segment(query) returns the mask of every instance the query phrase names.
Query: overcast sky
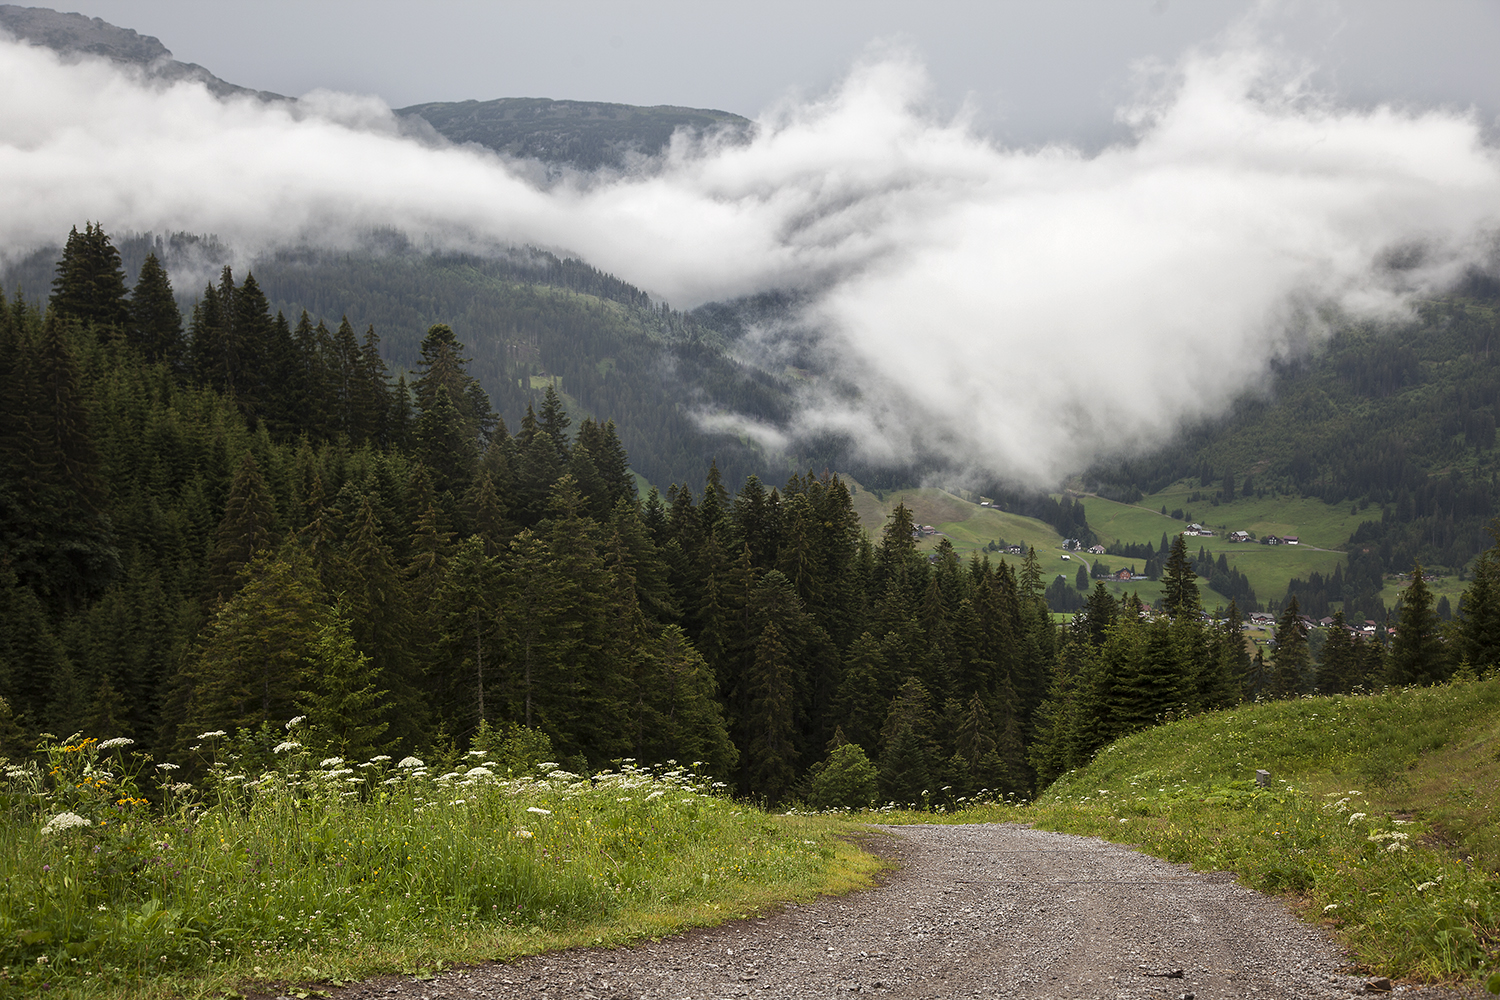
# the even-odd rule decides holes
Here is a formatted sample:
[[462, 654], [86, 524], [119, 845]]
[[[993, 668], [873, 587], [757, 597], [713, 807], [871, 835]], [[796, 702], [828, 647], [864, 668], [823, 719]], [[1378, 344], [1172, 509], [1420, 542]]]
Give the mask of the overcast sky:
[[395, 107], [429, 101], [525, 96], [709, 107], [754, 116], [782, 97], [825, 92], [871, 44], [905, 44], [926, 64], [943, 111], [970, 103], [983, 130], [1010, 144], [1065, 140], [1092, 147], [1119, 135], [1113, 112], [1135, 92], [1134, 66], [1142, 60], [1174, 61], [1189, 45], [1213, 39], [1252, 10], [1261, 10], [1261, 30], [1285, 52], [1316, 65], [1319, 85], [1357, 104], [1383, 101], [1477, 107], [1492, 129], [1500, 108], [1500, 3], [1495, 0], [1318, 0], [1257, 4], [1241, 0], [1015, 0], [896, 2], [889, 0], [759, 0], [755, 4], [672, 0], [501, 2], [493, 0], [265, 0], [234, 4], [196, 0], [75, 0], [61, 6], [157, 37], [181, 60], [201, 64], [232, 83], [297, 96], [320, 87], [378, 95]]

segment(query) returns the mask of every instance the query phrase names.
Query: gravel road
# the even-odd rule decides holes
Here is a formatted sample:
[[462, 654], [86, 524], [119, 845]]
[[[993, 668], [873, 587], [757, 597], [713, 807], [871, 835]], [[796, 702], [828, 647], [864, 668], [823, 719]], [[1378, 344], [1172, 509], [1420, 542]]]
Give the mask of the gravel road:
[[[1243, 888], [1221, 873], [1204, 875], [1097, 839], [1048, 833], [1014, 825], [889, 827], [898, 868], [875, 890], [794, 907], [773, 916], [740, 921], [626, 949], [584, 949], [456, 970], [426, 982], [390, 977], [334, 991], [338, 1000], [489, 1000], [493, 998], [629, 998], [633, 1000], [727, 998], [911, 997], [1106, 998], [1117, 1000], [1239, 997], [1322, 998], [1372, 992], [1368, 977], [1347, 974], [1339, 949], [1317, 930], [1297, 921], [1280, 902]], [[1397, 986], [1395, 995], [1436, 999], [1475, 995]]]

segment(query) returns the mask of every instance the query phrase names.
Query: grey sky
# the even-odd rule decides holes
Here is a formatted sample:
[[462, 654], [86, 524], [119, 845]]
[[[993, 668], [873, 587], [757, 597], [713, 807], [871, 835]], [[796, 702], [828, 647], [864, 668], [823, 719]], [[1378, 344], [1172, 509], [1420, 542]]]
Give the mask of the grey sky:
[[1131, 66], [1141, 59], [1173, 60], [1185, 47], [1212, 39], [1251, 10], [1260, 9], [1263, 32], [1286, 52], [1316, 64], [1320, 82], [1351, 102], [1475, 105], [1492, 128], [1500, 109], [1500, 78], [1492, 61], [1500, 43], [1500, 3], [1495, 0], [1309, 0], [1258, 5], [1244, 0], [1056, 0], [1044, 2], [894, 2], [890, 0], [759, 0], [755, 4], [670, 0], [507, 2], [452, 0], [415, 4], [407, 0], [259, 0], [252, 4], [175, 0], [76, 0], [64, 6], [159, 38], [181, 60], [200, 63], [230, 82], [297, 96], [318, 87], [377, 94], [395, 107], [424, 101], [529, 96], [712, 107], [752, 116], [788, 93], [817, 94], [836, 81], [873, 42], [905, 44], [926, 62], [941, 110], [971, 102], [984, 129], [1007, 142], [1027, 144], [1056, 139], [1092, 146], [1116, 133], [1112, 111], [1133, 92]]

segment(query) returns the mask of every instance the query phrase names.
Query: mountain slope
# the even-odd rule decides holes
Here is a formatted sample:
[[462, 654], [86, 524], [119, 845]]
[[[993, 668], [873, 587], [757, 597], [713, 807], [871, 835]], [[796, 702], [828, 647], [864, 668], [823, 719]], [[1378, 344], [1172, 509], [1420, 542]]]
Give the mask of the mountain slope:
[[64, 13], [46, 8], [0, 5], [0, 28], [19, 39], [52, 49], [64, 55], [81, 54], [100, 56], [121, 63], [138, 67], [150, 78], [166, 83], [186, 80], [200, 82], [218, 97], [249, 96], [268, 101], [288, 99], [281, 95], [237, 86], [219, 78], [200, 65], [177, 61], [159, 39], [76, 13]]
[[438, 102], [419, 104], [397, 110], [397, 115], [421, 117], [447, 139], [460, 143], [476, 143], [512, 156], [537, 159], [549, 164], [566, 164], [583, 171], [624, 167], [632, 153], [653, 157], [664, 150], [678, 129], [698, 134], [722, 132], [736, 139], [748, 134], [749, 120], [723, 111], [666, 106], [644, 107], [612, 103], [528, 98], [503, 98], [489, 101]]

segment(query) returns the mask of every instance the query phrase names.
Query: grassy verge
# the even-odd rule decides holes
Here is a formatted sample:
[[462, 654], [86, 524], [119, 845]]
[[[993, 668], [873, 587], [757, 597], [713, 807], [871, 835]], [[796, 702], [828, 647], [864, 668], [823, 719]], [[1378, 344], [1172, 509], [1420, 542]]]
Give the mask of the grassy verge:
[[[1500, 753], [1500, 679], [1351, 697], [1326, 697], [1248, 706], [1157, 727], [1110, 745], [1087, 768], [1066, 775], [1033, 805], [981, 807], [941, 817], [907, 813], [881, 815], [881, 822], [1026, 822], [1045, 829], [1104, 837], [1201, 870], [1230, 870], [1253, 889], [1286, 894], [1306, 919], [1328, 926], [1367, 970], [1386, 974], [1444, 981], [1491, 975], [1500, 961]], [[1255, 785], [1256, 769], [1272, 773], [1268, 788]]]
[[415, 761], [375, 760], [351, 767], [336, 757], [314, 762], [289, 738], [272, 769], [254, 775], [216, 767], [203, 793], [173, 782], [171, 770], [131, 757], [127, 747], [76, 737], [47, 747], [45, 765], [11, 765], [5, 772], [0, 852], [0, 995], [80, 997], [221, 996], [252, 985], [346, 981], [383, 972], [430, 973], [455, 963], [508, 958], [571, 945], [620, 943], [750, 914], [782, 902], [864, 886], [880, 863], [840, 840], [845, 825], [834, 819], [773, 817], [726, 799], [682, 768], [652, 772], [629, 767], [585, 780], [548, 765], [519, 777], [505, 776], [487, 756], [477, 753], [441, 775]]

